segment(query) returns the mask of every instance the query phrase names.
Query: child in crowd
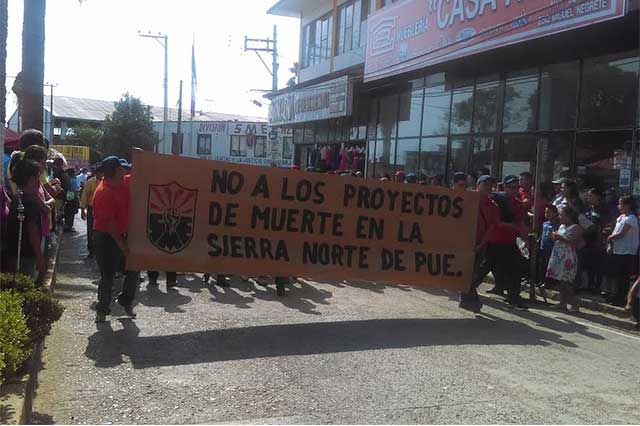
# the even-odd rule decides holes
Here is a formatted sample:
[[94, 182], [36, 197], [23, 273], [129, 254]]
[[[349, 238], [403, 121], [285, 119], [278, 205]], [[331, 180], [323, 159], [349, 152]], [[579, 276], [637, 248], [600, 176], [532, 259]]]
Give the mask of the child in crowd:
[[574, 284], [578, 268], [577, 261], [577, 250], [580, 246], [582, 229], [578, 224], [578, 212], [570, 206], [564, 206], [559, 209], [559, 217], [560, 225], [557, 231], [552, 231], [550, 236], [554, 243], [547, 270], [547, 278], [552, 279], [557, 281], [560, 292], [560, 301], [558, 308], [567, 311], [567, 304], [571, 305], [571, 312], [578, 312], [579, 308], [575, 293]]
[[544, 279], [551, 254], [554, 245], [554, 241], [551, 237], [551, 234], [559, 229], [560, 224], [558, 216], [558, 208], [550, 203], [545, 209], [544, 214], [545, 221], [543, 222], [540, 243], [540, 249], [539, 264], [540, 266], [538, 275], [543, 281]]

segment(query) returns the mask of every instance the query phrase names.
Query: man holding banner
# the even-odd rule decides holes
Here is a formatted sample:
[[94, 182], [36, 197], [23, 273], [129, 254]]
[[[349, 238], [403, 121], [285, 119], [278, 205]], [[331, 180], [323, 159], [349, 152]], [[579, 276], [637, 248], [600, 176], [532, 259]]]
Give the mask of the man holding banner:
[[[130, 253], [125, 238], [129, 228], [129, 192], [126, 188], [123, 181], [124, 171], [118, 158], [111, 155], [102, 161], [103, 179], [98, 186], [93, 198], [94, 232], [94, 248], [97, 262], [100, 272], [100, 279], [98, 289], [98, 299], [96, 323], [104, 322], [110, 313], [111, 295], [116, 272], [122, 267], [124, 260]], [[138, 283], [138, 274], [126, 272], [122, 291], [116, 300], [130, 317], [135, 317], [132, 306]]]
[[215, 266], [217, 273], [247, 276], [300, 276], [318, 279], [361, 280], [393, 284], [407, 284], [463, 291], [469, 288], [472, 276], [479, 194], [474, 192], [461, 192], [441, 188], [309, 173], [292, 173], [278, 169], [161, 155], [148, 152], [134, 152], [133, 161], [136, 172], [131, 180], [131, 192], [138, 195], [132, 198], [130, 232], [128, 238], [131, 254], [127, 259], [128, 270], [175, 270], [207, 273]]

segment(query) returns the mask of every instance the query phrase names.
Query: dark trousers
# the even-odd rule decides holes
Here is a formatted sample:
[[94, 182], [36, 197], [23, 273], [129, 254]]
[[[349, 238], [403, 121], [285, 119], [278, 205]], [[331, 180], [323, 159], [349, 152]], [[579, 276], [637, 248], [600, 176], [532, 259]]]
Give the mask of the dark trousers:
[[460, 297], [460, 301], [464, 303], [476, 302], [479, 301], [479, 296], [477, 292], [477, 289], [490, 271], [490, 269], [486, 261], [486, 250], [482, 249], [476, 253], [474, 260], [474, 267], [471, 279], [471, 286], [468, 292], [461, 292]]
[[75, 216], [77, 213], [78, 207], [78, 203], [76, 198], [72, 201], [67, 201], [64, 206], [64, 229], [68, 230], [72, 229], [74, 224]]
[[93, 211], [91, 206], [87, 206], [87, 247], [89, 255], [94, 255], [93, 241], [93, 237], [94, 233], [93, 228]]
[[[175, 272], [166, 272], [166, 276], [167, 282], [171, 282], [175, 283], [177, 280], [177, 273]], [[147, 275], [150, 281], [151, 280], [157, 281], [157, 280], [159, 276], [159, 272], [157, 271], [147, 271]]]
[[[100, 271], [100, 279], [98, 287], [98, 301], [97, 312], [106, 315], [110, 314], [110, 306], [112, 298], [112, 291], [116, 272], [121, 269], [124, 259], [122, 252], [110, 235], [99, 231], [94, 231], [94, 248], [96, 256], [96, 260]], [[138, 284], [138, 272], [134, 271], [126, 271], [122, 291], [118, 297], [118, 302], [122, 305], [131, 305], [134, 300]]]
[[616, 305], [622, 306], [625, 304], [630, 285], [630, 274], [632, 263], [635, 258], [635, 255], [618, 255], [614, 254], [609, 257], [609, 275], [615, 284], [615, 290], [613, 302]]
[[495, 279], [496, 287], [501, 290], [506, 290], [508, 293], [508, 301], [513, 303], [520, 299], [520, 290], [521, 280], [524, 271], [522, 258], [515, 242], [512, 244], [489, 244], [486, 252], [488, 266], [493, 273]]

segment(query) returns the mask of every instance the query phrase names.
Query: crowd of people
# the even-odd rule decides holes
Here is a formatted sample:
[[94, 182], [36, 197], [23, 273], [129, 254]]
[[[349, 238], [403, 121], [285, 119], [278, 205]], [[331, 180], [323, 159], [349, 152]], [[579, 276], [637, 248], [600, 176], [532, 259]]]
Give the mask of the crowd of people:
[[[0, 192], [0, 216], [2, 227], [2, 271], [18, 271], [33, 277], [38, 284], [46, 270], [46, 255], [54, 237], [54, 230], [59, 226], [66, 232], [74, 232], [73, 223], [79, 207], [79, 197], [87, 177], [87, 170], [83, 169], [78, 172], [72, 167], [66, 167], [63, 158], [49, 158], [49, 142], [39, 130], [26, 130], [20, 137], [20, 151], [13, 152], [3, 172], [5, 185]], [[18, 266], [18, 256], [21, 262]]]
[[[570, 312], [579, 312], [578, 292], [601, 293], [607, 302], [633, 311], [637, 320], [640, 280], [630, 286], [632, 278], [638, 275], [640, 236], [640, 221], [635, 200], [632, 196], [618, 197], [613, 189], [603, 192], [598, 188], [591, 188], [581, 194], [575, 181], [565, 178], [535, 186], [530, 172], [506, 176], [499, 182], [486, 169], [477, 178], [461, 172], [452, 173], [451, 188], [457, 191], [477, 191], [481, 196], [478, 214], [474, 269], [470, 290], [460, 295], [459, 307], [478, 312], [482, 305], [477, 289], [491, 271], [496, 285], [487, 292], [504, 296], [508, 304], [515, 309], [527, 309], [520, 295], [522, 281], [528, 279], [541, 288], [558, 288], [561, 302], [555, 307]], [[100, 272], [96, 321], [101, 323], [110, 314], [114, 281], [120, 272], [124, 277], [122, 292], [114, 299], [134, 318], [133, 304], [140, 278], [140, 271], [125, 271], [125, 260], [129, 252], [126, 240], [129, 223], [129, 189], [132, 167], [126, 160], [113, 156], [106, 157], [89, 171], [84, 169], [77, 173], [73, 168], [66, 167], [63, 158], [49, 159], [49, 145], [42, 132], [27, 129], [20, 137], [20, 151], [14, 152], [6, 169], [6, 184], [0, 193], [0, 209], [2, 229], [2, 270], [24, 273], [39, 282], [47, 269], [46, 254], [57, 225], [65, 232], [74, 232], [75, 215], [80, 211], [82, 220], [87, 221], [87, 247], [89, 260], [95, 257]], [[380, 181], [393, 181], [409, 184], [429, 184], [423, 175], [398, 171], [392, 176], [381, 176]], [[288, 278], [276, 277], [278, 294], [282, 295]], [[176, 286], [176, 272], [167, 272], [167, 288]], [[148, 271], [149, 285], [158, 285], [158, 271]], [[228, 277], [219, 274], [215, 282], [228, 287]], [[532, 269], [528, 254], [532, 250], [536, 264]], [[208, 282], [211, 274], [205, 274], [203, 281]], [[265, 279], [261, 277], [255, 280], [262, 285]], [[530, 276], [529, 270], [536, 270], [535, 276]], [[351, 176], [363, 177], [359, 172]]]

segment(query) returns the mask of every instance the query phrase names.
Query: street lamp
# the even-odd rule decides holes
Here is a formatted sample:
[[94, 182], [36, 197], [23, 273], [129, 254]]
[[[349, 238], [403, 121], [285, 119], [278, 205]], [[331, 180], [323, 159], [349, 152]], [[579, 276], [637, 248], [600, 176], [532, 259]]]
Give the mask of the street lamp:
[[[164, 101], [163, 124], [163, 140], [162, 138], [163, 145], [166, 140], [167, 134], [168, 110], [168, 36], [161, 33], [154, 35], [149, 32], [146, 34], [142, 34], [141, 31], [138, 31], [138, 35], [142, 37], [155, 39], [164, 49]], [[155, 151], [158, 151], [157, 146]]]

